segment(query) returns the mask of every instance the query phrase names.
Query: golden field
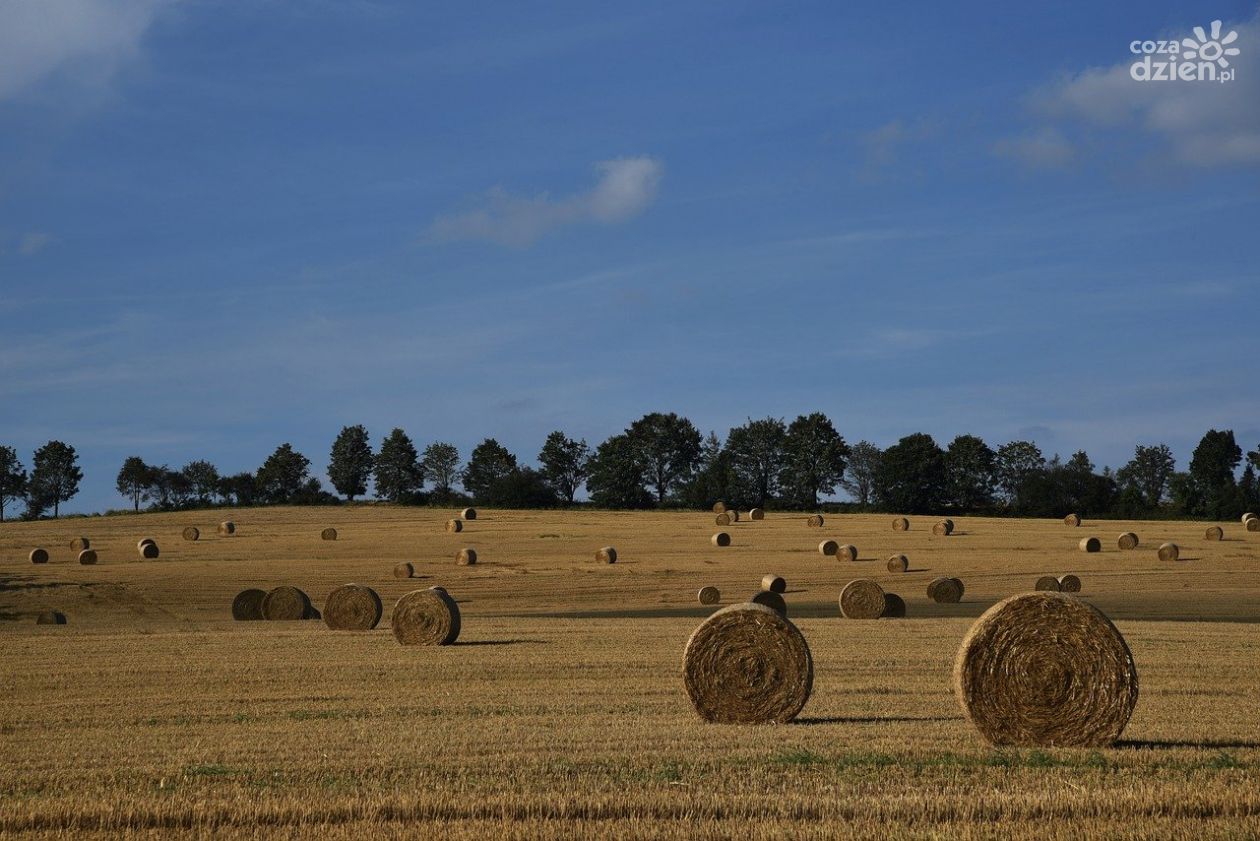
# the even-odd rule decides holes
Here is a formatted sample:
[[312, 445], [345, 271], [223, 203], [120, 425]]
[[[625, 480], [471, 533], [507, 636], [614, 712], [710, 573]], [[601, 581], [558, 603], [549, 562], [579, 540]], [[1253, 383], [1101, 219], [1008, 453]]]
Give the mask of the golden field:
[[[823, 529], [806, 528], [803, 513], [731, 524], [732, 547], [712, 547], [713, 516], [705, 513], [517, 512], [482, 510], [461, 535], [442, 529], [456, 512], [366, 505], [137, 515], [0, 525], [0, 836], [187, 835], [293, 837], [600, 838], [1073, 837], [1252, 837], [1260, 834], [1260, 625], [1260, 535], [1226, 523], [1224, 543], [1204, 540], [1205, 523], [1090, 521], [1075, 529], [1056, 521], [959, 518], [952, 537], [932, 536], [930, 518], [913, 518], [910, 532], [893, 532], [889, 516], [829, 516]], [[966, 722], [950, 690], [952, 658], [972, 619], [997, 600], [1031, 588], [1038, 575], [1079, 574], [1084, 597], [1115, 619], [1133, 651], [1143, 688], [1123, 742], [1103, 751], [991, 749]], [[816, 671], [812, 700], [792, 725], [751, 727], [704, 724], [687, 702], [679, 670], [683, 644], [709, 608], [695, 601], [700, 586], [717, 585], [724, 605], [745, 600], [771, 571], [787, 578], [789, 613], [810, 642]], [[229, 605], [239, 589], [291, 584], [305, 589], [318, 607], [333, 587], [352, 581], [373, 586], [385, 602], [385, 619], [372, 633], [331, 632], [321, 622], [232, 622]], [[403, 592], [442, 583], [460, 604], [464, 629], [454, 647], [401, 647], [388, 630], [389, 609]], [[862, 622], [840, 619], [835, 601], [845, 582], [870, 576], [907, 600], [907, 619]], [[929, 579], [957, 575], [967, 584], [962, 604], [937, 606], [925, 597]], [[857, 545], [861, 560], [844, 563], [817, 553], [824, 537]], [[80, 567], [68, 544], [88, 536], [101, 562]], [[1154, 549], [1166, 539], [1181, 545], [1183, 562], [1159, 562]], [[66, 626], [36, 626], [33, 616], [54, 607], [70, 617]], [[134, 544], [147, 535], [160, 543], [160, 559], [141, 561]], [[887, 574], [883, 561], [894, 551], [910, 556], [909, 573]], [[1135, 552], [1116, 549], [1118, 533], [1131, 530], [1143, 541]], [[1104, 552], [1085, 555], [1076, 545], [1087, 534], [1103, 538]], [[595, 551], [606, 544], [619, 550], [615, 566], [595, 563]], [[36, 545], [50, 550], [52, 563], [32, 566], [26, 555]], [[477, 566], [456, 566], [455, 551], [476, 547]], [[393, 566], [413, 562], [417, 579], [393, 579]], [[213, 533], [220, 517], [238, 524], [232, 538]], [[196, 544], [179, 538], [186, 524], [202, 528]], [[337, 542], [319, 540], [325, 526], [339, 529]]]

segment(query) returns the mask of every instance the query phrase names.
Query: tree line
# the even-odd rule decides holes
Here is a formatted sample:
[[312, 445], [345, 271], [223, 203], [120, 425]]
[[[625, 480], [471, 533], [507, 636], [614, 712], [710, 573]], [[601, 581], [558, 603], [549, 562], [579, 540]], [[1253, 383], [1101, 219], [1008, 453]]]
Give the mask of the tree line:
[[[492, 437], [475, 446], [465, 464], [453, 443], [433, 442], [420, 451], [404, 430], [395, 427], [374, 451], [365, 426], [344, 426], [332, 444], [326, 473], [336, 496], [311, 474], [312, 461], [285, 442], [256, 470], [222, 476], [212, 462], [197, 459], [177, 469], [129, 456], [117, 474], [116, 489], [134, 509], [175, 510], [216, 505], [333, 504], [369, 495], [394, 503], [445, 505], [475, 503], [497, 507], [536, 508], [572, 505], [584, 487], [593, 506], [617, 509], [708, 508], [718, 499], [734, 506], [803, 510], [820, 508], [820, 500], [843, 488], [853, 502], [827, 504], [852, 510], [903, 513], [962, 513], [1058, 517], [1069, 511], [1095, 517], [1185, 516], [1229, 519], [1260, 508], [1260, 446], [1244, 455], [1231, 430], [1208, 430], [1194, 450], [1186, 471], [1178, 471], [1171, 449], [1163, 444], [1137, 445], [1132, 459], [1118, 470], [1097, 469], [1085, 451], [1047, 458], [1034, 442], [1017, 440], [992, 448], [976, 435], [959, 435], [943, 448], [927, 433], [914, 433], [883, 449], [865, 440], [849, 445], [824, 413], [816, 412], [790, 421], [768, 417], [731, 429], [723, 441], [713, 431], [704, 436], [690, 420], [674, 413], [648, 413], [594, 448], [557, 430], [548, 435], [536, 457], [538, 468], [520, 463], [514, 454]], [[82, 477], [74, 447], [52, 440], [36, 451], [29, 476], [12, 447], [0, 446], [0, 521], [8, 506], [24, 502], [23, 518], [58, 517], [60, 505], [77, 494]]]

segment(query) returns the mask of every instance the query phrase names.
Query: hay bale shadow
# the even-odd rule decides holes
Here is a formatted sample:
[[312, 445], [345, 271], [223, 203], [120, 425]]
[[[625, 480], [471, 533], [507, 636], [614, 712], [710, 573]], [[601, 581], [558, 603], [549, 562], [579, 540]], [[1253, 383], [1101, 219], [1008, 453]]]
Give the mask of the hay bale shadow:
[[1114, 748], [1122, 750], [1152, 750], [1189, 749], [1253, 749], [1260, 748], [1260, 742], [1244, 740], [1216, 740], [1207, 739], [1203, 740], [1121, 740], [1116, 742]]
[[480, 640], [462, 641], [458, 640], [452, 645], [457, 646], [504, 646], [525, 644], [534, 645], [542, 645], [549, 644], [547, 641], [534, 639], [507, 639], [505, 640]]
[[819, 725], [844, 724], [904, 723], [923, 722], [949, 722], [966, 720], [962, 715], [957, 716], [862, 716], [808, 717], [795, 719], [790, 725], [814, 726]]

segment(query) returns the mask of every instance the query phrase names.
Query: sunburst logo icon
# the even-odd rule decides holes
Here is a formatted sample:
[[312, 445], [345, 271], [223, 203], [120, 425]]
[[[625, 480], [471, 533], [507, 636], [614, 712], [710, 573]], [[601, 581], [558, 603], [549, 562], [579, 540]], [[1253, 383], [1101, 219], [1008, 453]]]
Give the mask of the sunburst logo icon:
[[1240, 55], [1239, 47], [1228, 46], [1238, 39], [1237, 31], [1230, 30], [1224, 37], [1221, 36], [1222, 20], [1214, 20], [1210, 26], [1210, 38], [1202, 26], [1198, 26], [1193, 29], [1196, 38], [1183, 38], [1182, 45], [1185, 49], [1182, 55], [1183, 59], [1214, 62], [1221, 68], [1226, 68], [1230, 65], [1227, 57]]

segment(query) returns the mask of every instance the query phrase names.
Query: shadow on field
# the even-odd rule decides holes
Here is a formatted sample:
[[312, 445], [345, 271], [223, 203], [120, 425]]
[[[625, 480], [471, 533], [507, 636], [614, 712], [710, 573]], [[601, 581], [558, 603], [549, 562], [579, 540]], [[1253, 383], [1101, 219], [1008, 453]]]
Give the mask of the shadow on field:
[[22, 615], [16, 612], [0, 611], [0, 621], [18, 621]]
[[545, 640], [527, 639], [509, 639], [507, 640], [487, 640], [455, 641], [454, 646], [501, 646], [525, 644], [537, 645], [538, 644], [547, 644]]
[[1251, 749], [1260, 748], [1260, 742], [1241, 740], [1120, 740], [1115, 745], [1115, 749], [1132, 750], [1205, 749]]
[[837, 724], [892, 723], [923, 722], [947, 722], [964, 720], [962, 716], [884, 716], [850, 717], [840, 716], [842, 717], [809, 717], [795, 719], [791, 724], [807, 726]]

